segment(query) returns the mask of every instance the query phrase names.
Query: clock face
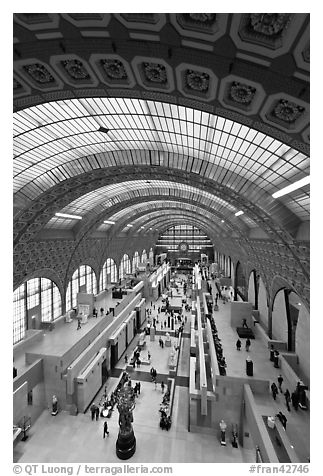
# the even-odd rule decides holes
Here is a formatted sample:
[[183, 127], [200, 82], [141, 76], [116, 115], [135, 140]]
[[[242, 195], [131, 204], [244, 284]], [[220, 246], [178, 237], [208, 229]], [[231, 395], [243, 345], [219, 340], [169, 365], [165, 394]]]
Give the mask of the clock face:
[[188, 246], [187, 243], [183, 242], [179, 244], [179, 250], [185, 252], [188, 250]]

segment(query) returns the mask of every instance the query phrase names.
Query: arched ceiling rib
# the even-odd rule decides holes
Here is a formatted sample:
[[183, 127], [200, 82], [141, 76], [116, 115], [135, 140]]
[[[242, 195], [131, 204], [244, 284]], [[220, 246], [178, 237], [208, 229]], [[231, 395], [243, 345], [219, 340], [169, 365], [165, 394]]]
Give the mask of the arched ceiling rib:
[[[184, 220], [190, 218], [195, 217], [201, 223], [203, 223], [203, 230], [209, 234], [212, 232], [217, 234], [221, 234], [221, 228], [213, 222], [214, 218], [211, 213], [197, 207], [193, 210], [186, 207], [179, 207], [173, 208], [160, 206], [159, 210], [153, 211], [148, 211], [143, 215], [139, 217], [135, 217], [131, 222], [132, 228], [128, 227], [128, 223], [121, 231], [125, 232], [131, 231], [131, 234], [144, 233], [151, 231], [160, 233], [161, 228], [160, 227], [164, 220], [173, 217], [179, 218], [182, 216]], [[178, 205], [174, 203], [175, 206]]]
[[[234, 217], [234, 220], [221, 222], [224, 216], [215, 212], [212, 207], [198, 202], [192, 203], [191, 199], [181, 197], [176, 200], [171, 199], [166, 201], [162, 196], [155, 196], [152, 203], [147, 196], [147, 202], [142, 203], [142, 199], [137, 197], [138, 207], [134, 207], [134, 199], [116, 206], [122, 210], [118, 214], [118, 219], [114, 225], [108, 225], [108, 231], [111, 237], [116, 236], [128, 224], [141, 218], [145, 220], [152, 208], [154, 212], [157, 208], [161, 215], [166, 214], [175, 210], [182, 213], [189, 212], [196, 215], [200, 215], [208, 220], [208, 225], [218, 232], [225, 230], [226, 239], [231, 239], [231, 234], [248, 237], [249, 228], [243, 223], [241, 223], [241, 217]], [[90, 234], [94, 227], [92, 222], [87, 228], [80, 229], [80, 231], [76, 236], [79, 241], [84, 238], [85, 234]], [[128, 204], [130, 207], [130, 212], [128, 212]], [[112, 217], [116, 217], [113, 213]]]
[[[140, 233], [141, 222], [145, 225], [146, 232], [149, 232], [151, 227], [152, 232], [158, 233], [158, 235], [162, 234], [168, 228], [173, 225], [182, 224], [193, 224], [203, 231], [212, 240], [218, 242], [221, 238], [221, 233], [218, 228], [209, 223], [208, 218], [201, 215], [197, 215], [191, 212], [186, 213], [180, 212], [176, 212], [175, 210], [167, 214], [161, 216], [160, 212], [150, 213], [147, 219], [143, 221], [140, 219], [137, 220], [137, 232]], [[133, 232], [136, 233], [136, 228]], [[142, 233], [145, 233], [144, 229]]]
[[[77, 199], [59, 211], [66, 214], [81, 215], [86, 221], [86, 216], [92, 217], [105, 211], [108, 213], [110, 207], [123, 201], [139, 197], [146, 197], [152, 195], [156, 196], [160, 195], [165, 200], [180, 198], [190, 199], [195, 204], [200, 203], [212, 207], [215, 213], [219, 213], [223, 215], [232, 216], [238, 209], [229, 203], [213, 194], [192, 186], [176, 182], [155, 180], [133, 180], [115, 184], [107, 185], [88, 193]], [[64, 218], [54, 217], [46, 224], [46, 228], [57, 228], [72, 229], [75, 224], [75, 220]], [[251, 227], [257, 226], [249, 217], [241, 216], [242, 222]]]
[[[208, 214], [208, 221], [206, 225], [209, 230], [210, 235], [212, 232], [213, 241], [217, 243], [221, 237], [214, 224], [214, 214], [212, 209], [200, 204], [197, 208], [191, 204], [190, 200], [182, 198], [180, 202], [175, 204], [175, 211], [181, 210], [182, 213], [191, 213], [191, 217], [195, 217], [201, 215], [201, 219], [205, 222], [205, 218]], [[127, 207], [127, 203], [121, 203], [114, 207], [122, 213], [119, 217], [118, 222], [109, 229], [106, 236], [107, 242], [107, 246], [117, 240], [120, 235], [120, 232], [129, 221], [129, 216], [123, 212]], [[247, 234], [229, 222], [226, 222], [226, 235], [225, 239], [230, 244], [233, 236], [238, 236], [240, 239], [240, 245], [241, 251], [248, 241]], [[74, 253], [77, 249], [82, 243], [86, 236], [90, 237], [93, 229], [93, 224], [89, 224], [89, 227], [83, 229], [77, 236], [75, 240], [75, 246]], [[140, 208], [134, 212], [132, 209], [131, 215], [132, 219], [141, 217], [145, 218], [147, 215], [147, 208], [143, 206], [141, 198], [136, 200]], [[162, 214], [169, 204], [159, 197], [154, 197], [154, 201], [159, 201], [159, 207]], [[131, 200], [128, 204], [129, 206], [133, 206], [135, 200]], [[129, 240], [133, 234], [129, 231]], [[235, 217], [238, 221], [240, 217]], [[155, 206], [153, 210], [157, 210]], [[210, 228], [210, 223], [212, 224]]]
[[[86, 98], [54, 102], [29, 108], [14, 114], [14, 189], [17, 200], [34, 200], [41, 194], [63, 180], [101, 168], [129, 164], [162, 165], [183, 170], [210, 178], [225, 187], [245, 196], [251, 193], [256, 201], [309, 174], [309, 158], [279, 141], [239, 123], [211, 114], [185, 107], [151, 101], [115, 98]], [[289, 208], [296, 214], [301, 212], [302, 219], [308, 210], [305, 197], [309, 194], [303, 191], [296, 201], [289, 198], [286, 202]], [[110, 129], [108, 133], [97, 132], [100, 127]]]

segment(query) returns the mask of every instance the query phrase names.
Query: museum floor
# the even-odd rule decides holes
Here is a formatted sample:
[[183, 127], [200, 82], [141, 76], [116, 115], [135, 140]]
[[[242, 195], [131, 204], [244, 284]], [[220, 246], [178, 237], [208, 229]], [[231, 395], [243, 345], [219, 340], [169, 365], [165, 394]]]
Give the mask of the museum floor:
[[[167, 377], [169, 348], [159, 346], [158, 338], [153, 342], [147, 339], [147, 346], [144, 353], [149, 349], [152, 356], [151, 363], [158, 372], [158, 384], [156, 389], [149, 376], [150, 365], [141, 365], [139, 370], [128, 370], [132, 375], [132, 382], [141, 381], [141, 395], [137, 398], [133, 424], [137, 442], [137, 450], [128, 463], [247, 463], [255, 461], [255, 449], [233, 448], [229, 441], [226, 447], [220, 446], [219, 435], [213, 435], [188, 432], [189, 401], [188, 396], [189, 354], [189, 321], [185, 326], [177, 374], [172, 423], [172, 427], [168, 432], [159, 427], [159, 405], [162, 399], [160, 382]], [[65, 412], [61, 412], [53, 418], [48, 410], [44, 411], [30, 430], [30, 436], [26, 442], [19, 442], [14, 449], [14, 461], [25, 463], [77, 463], [91, 462], [96, 463], [121, 463], [116, 455], [115, 444], [118, 433], [118, 412], [116, 408], [111, 418], [107, 420], [110, 433], [109, 438], [103, 439], [103, 418], [93, 422], [89, 413], [72, 416]], [[287, 412], [283, 396], [279, 394], [276, 403], [269, 394], [265, 396], [255, 396], [260, 415], [273, 415], [282, 409], [288, 418], [287, 434], [302, 463], [309, 460], [309, 411]], [[230, 326], [230, 303], [225, 304], [219, 303], [219, 311], [214, 314], [228, 366], [226, 374], [234, 376], [245, 376], [245, 349], [238, 353], [235, 348], [236, 332]], [[254, 362], [254, 376], [276, 380], [280, 370], [274, 368], [268, 358], [268, 353], [260, 339], [254, 339], [251, 344], [250, 355]], [[124, 356], [122, 356], [107, 383], [107, 389], [109, 393], [121, 371], [125, 368]], [[130, 356], [136, 343], [135, 338], [126, 353]], [[293, 389], [285, 377], [284, 388]], [[97, 404], [103, 391], [103, 387], [94, 400]], [[174, 297], [170, 304], [176, 304], [178, 298]], [[150, 308], [150, 301], [146, 306]]]

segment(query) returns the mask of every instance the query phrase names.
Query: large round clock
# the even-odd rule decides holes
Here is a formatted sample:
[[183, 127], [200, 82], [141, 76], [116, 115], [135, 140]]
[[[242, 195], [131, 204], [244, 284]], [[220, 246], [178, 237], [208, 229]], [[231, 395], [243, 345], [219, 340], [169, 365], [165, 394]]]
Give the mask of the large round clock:
[[188, 244], [186, 242], [182, 242], [178, 245], [180, 246], [178, 247], [180, 251], [184, 252], [188, 251]]

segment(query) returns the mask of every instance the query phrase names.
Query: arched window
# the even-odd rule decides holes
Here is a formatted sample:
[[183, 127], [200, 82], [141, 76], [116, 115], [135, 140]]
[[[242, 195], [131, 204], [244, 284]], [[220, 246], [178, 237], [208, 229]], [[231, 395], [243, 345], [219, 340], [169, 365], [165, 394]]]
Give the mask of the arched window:
[[13, 314], [13, 343], [15, 344], [23, 339], [28, 328], [28, 313], [34, 314], [40, 322], [49, 322], [54, 320], [61, 316], [62, 312], [62, 305], [60, 291], [54, 282], [46, 278], [41, 278], [37, 277], [27, 281], [14, 291], [13, 298], [14, 311]]
[[247, 301], [247, 287], [246, 280], [242, 266], [238, 260], [238, 262], [236, 267], [235, 286], [237, 294], [241, 297], [243, 301]]
[[109, 258], [108, 258], [104, 264], [101, 271], [100, 276], [99, 287], [99, 291], [106, 289], [109, 281], [109, 274], [110, 276], [110, 282], [113, 283], [117, 282], [117, 268], [113, 259]]
[[139, 264], [139, 254], [137, 250], [134, 254], [132, 261], [132, 272], [134, 273]]
[[66, 295], [66, 310], [69, 310], [77, 305], [77, 293], [82, 292], [92, 294], [90, 293], [97, 294], [97, 283], [95, 274], [93, 269], [89, 266], [85, 265], [81, 265], [73, 274], [72, 278], [68, 285]]
[[147, 255], [146, 250], [143, 250], [141, 257], [141, 261], [142, 263], [146, 263], [147, 259]]
[[131, 264], [129, 256], [126, 254], [124, 254], [121, 261], [119, 268], [119, 277], [120, 279], [124, 278], [126, 274], [130, 274], [131, 272]]
[[25, 283], [15, 290], [13, 297], [13, 343], [15, 344], [23, 339], [26, 331], [26, 317], [25, 313], [26, 287], [26, 283]]

